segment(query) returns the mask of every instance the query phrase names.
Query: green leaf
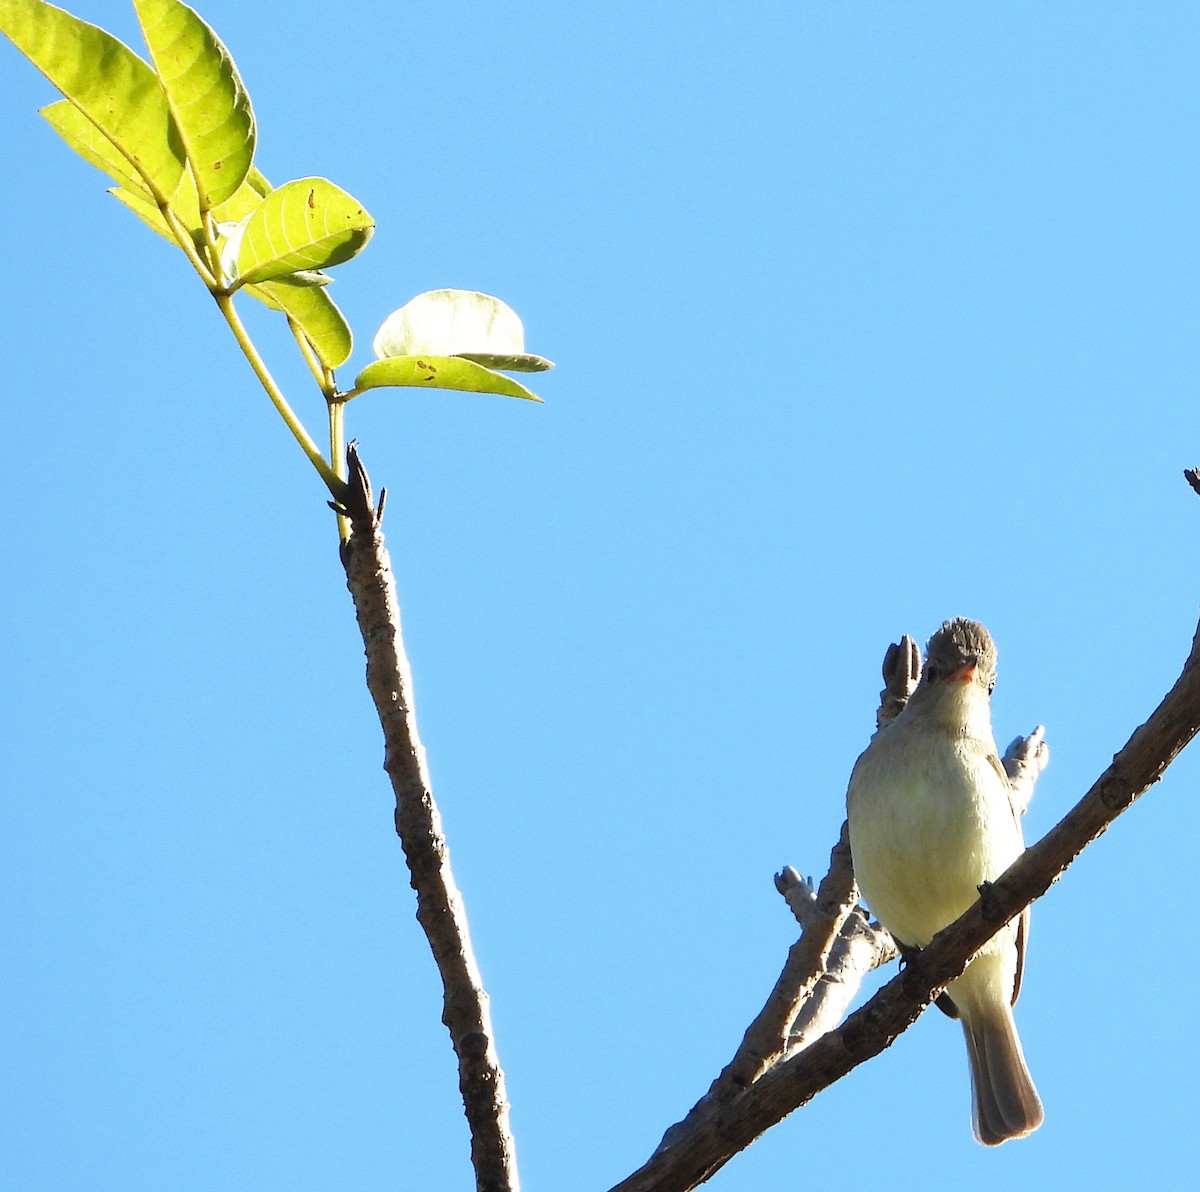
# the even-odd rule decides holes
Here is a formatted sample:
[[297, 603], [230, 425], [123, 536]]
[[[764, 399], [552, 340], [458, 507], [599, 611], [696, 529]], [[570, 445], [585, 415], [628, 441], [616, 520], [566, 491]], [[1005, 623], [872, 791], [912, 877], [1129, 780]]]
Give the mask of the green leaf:
[[[143, 181], [127, 158], [79, 108], [64, 99], [43, 108], [40, 113], [67, 144], [91, 164], [121, 185], [109, 191], [146, 222], [153, 230], [169, 239], [174, 239]], [[251, 169], [233, 194], [212, 209], [217, 222], [239, 222], [261, 204], [262, 195], [270, 191], [270, 186], [257, 169]], [[170, 202], [171, 208], [199, 244], [200, 219], [199, 196], [191, 172], [184, 170]]]
[[177, 0], [134, 0], [134, 7], [194, 175], [201, 210], [209, 210], [231, 197], [241, 186], [251, 166], [256, 140], [255, 120], [248, 95], [233, 60], [215, 33], [191, 8]]
[[[90, 164], [103, 171], [121, 185], [109, 191], [134, 211], [158, 233], [174, 241], [156, 203], [128, 160], [84, 114], [67, 100], [62, 100], [41, 109], [40, 113], [65, 142]], [[170, 207], [199, 244], [200, 223], [198, 200], [191, 176], [185, 170], [175, 193], [170, 200]], [[255, 193], [245, 186], [239, 190], [239, 196], [245, 195], [247, 200], [235, 214], [240, 219], [253, 208], [247, 202], [252, 198], [255, 205], [260, 201]], [[226, 206], [234, 206], [234, 199]]]
[[109, 193], [141, 219], [146, 225], [178, 247], [176, 240], [158, 206], [142, 188], [113, 187], [109, 189]]
[[39, 110], [40, 114], [69, 146], [90, 164], [99, 169], [123, 187], [141, 192], [149, 199], [150, 195], [141, 178], [129, 160], [80, 109], [64, 98]]
[[[200, 223], [200, 201], [191, 172], [185, 169], [170, 202], [170, 208], [191, 234], [193, 244], [203, 252], [205, 245], [204, 233]], [[218, 229], [224, 224], [238, 224], [263, 202], [262, 195], [248, 177], [233, 195], [211, 210]], [[167, 222], [160, 216], [155, 220], [146, 220], [155, 231], [169, 236]], [[108, 193], [113, 194], [145, 220], [145, 214], [114, 189]], [[157, 211], [157, 205], [139, 185], [133, 191], [141, 195]]]
[[150, 66], [109, 33], [41, 0], [0, 0], [0, 28], [16, 46], [121, 152], [156, 199], [165, 202], [177, 189], [184, 166], [183, 151], [157, 77]]
[[542, 371], [554, 366], [543, 357], [525, 353], [523, 325], [515, 312], [499, 299], [479, 292], [453, 289], [441, 289], [420, 294], [387, 317], [374, 337], [373, 350], [381, 358], [429, 354], [461, 357], [489, 368], [516, 371]]
[[243, 220], [261, 205], [262, 196], [247, 178], [233, 195], [211, 210], [214, 218], [218, 223], [239, 222]]
[[247, 221], [237, 257], [238, 284], [253, 284], [282, 277], [301, 270], [321, 269], [343, 262], [358, 253], [369, 239], [374, 227], [372, 218], [353, 197], [323, 178], [306, 178], [287, 183], [268, 194]]
[[248, 286], [245, 291], [272, 307], [287, 314], [305, 334], [322, 364], [331, 369], [337, 368], [349, 358], [352, 348], [352, 334], [347, 322], [322, 285], [330, 279], [323, 278], [317, 283], [287, 278]]
[[511, 378], [458, 356], [416, 355], [410, 356], [396, 356], [372, 362], [356, 378], [352, 394], [378, 387], [406, 387], [435, 388], [484, 393], [491, 393], [541, 402], [539, 397]]
[[273, 188], [258, 168], [252, 165], [247, 177], [247, 182], [262, 198], [271, 192]]
[[[308, 272], [293, 275], [283, 279], [246, 286], [245, 292], [271, 308], [289, 316], [305, 334], [319, 360], [328, 368], [335, 369], [349, 359], [353, 344], [351, 330], [345, 318], [324, 289], [332, 279], [323, 274]], [[109, 192], [161, 236], [176, 243], [157, 205], [142, 191], [116, 187]]]
[[330, 285], [334, 279], [329, 275], [318, 271], [299, 271], [282, 280], [289, 284], [305, 286], [313, 286], [324, 287]]
[[536, 355], [525, 353], [509, 355], [482, 353], [463, 352], [454, 354], [466, 360], [472, 361], [494, 370], [521, 372], [537, 372], [546, 371], [554, 367], [553, 362], [546, 358]]

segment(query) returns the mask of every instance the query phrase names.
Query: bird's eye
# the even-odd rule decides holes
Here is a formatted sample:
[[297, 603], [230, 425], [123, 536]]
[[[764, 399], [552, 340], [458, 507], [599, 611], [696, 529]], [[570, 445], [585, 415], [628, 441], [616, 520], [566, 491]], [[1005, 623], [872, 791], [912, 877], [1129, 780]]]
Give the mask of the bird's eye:
[[927, 664], [925, 668], [924, 677], [929, 682], [935, 682], [939, 676], [939, 672], [937, 667], [933, 665]]
[[995, 685], [995, 679], [989, 683], [987, 688], [989, 696], [993, 693]]

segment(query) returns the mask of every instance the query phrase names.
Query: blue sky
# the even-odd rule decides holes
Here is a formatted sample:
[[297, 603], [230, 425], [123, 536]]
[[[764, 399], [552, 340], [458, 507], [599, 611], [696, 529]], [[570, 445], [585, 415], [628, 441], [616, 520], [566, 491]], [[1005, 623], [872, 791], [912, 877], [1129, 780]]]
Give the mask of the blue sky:
[[[841, 823], [846, 779], [871, 730], [885, 645], [962, 613], [985, 621], [1001, 650], [994, 719], [1000, 741], [1045, 722], [1053, 756], [1026, 822], [1037, 839], [1080, 797], [1178, 674], [1197, 620], [1200, 506], [1179, 475], [1200, 460], [1197, 438], [1200, 13], [1193, 4], [551, 4], [211, 3], [200, 7], [233, 52], [257, 108], [260, 167], [274, 181], [321, 173], [356, 195], [379, 222], [366, 253], [339, 270], [334, 294], [356, 329], [356, 369], [381, 319], [420, 290], [453, 285], [498, 293], [524, 317], [528, 347], [559, 364], [536, 384], [547, 403], [401, 390], [364, 394], [347, 415], [387, 507], [422, 729], [496, 1022], [526, 1188], [605, 1188], [641, 1163], [727, 1060], [773, 983], [795, 930], [770, 878], [785, 863], [819, 876]], [[279, 423], [183, 261], [138, 225], [35, 116], [53, 90], [8, 46], [0, 47], [0, 141], [9, 297], [0, 329], [9, 448], [4, 474], [0, 873], [0, 1148], [14, 1189], [421, 1189], [470, 1187], [466, 1142], [434, 969], [415, 923], [349, 602], [320, 485]], [[736, 1159], [708, 1186], [734, 1192], [780, 1180], [844, 1187], [850, 1137], [856, 1188], [888, 1187], [912, 1167], [976, 1192], [1086, 1178], [1094, 1190], [1181, 1184], [1193, 1173], [1195, 955], [1179, 925], [1192, 897], [1200, 754], [1190, 753], [1036, 905], [1019, 1026], [1048, 1115], [1038, 1135], [990, 1152], [971, 1141], [965, 1055], [957, 1027], [935, 1014]], [[315, 429], [322, 410], [280, 329], [255, 317], [273, 366]], [[78, 0], [73, 11], [140, 45], [127, 4]]]

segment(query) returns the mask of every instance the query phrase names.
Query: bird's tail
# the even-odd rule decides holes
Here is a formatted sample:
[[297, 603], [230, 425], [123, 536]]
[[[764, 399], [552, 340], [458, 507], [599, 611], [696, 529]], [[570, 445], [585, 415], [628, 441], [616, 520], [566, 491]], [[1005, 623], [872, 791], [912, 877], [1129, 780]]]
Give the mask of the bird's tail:
[[1012, 1138], [1028, 1135], [1041, 1125], [1044, 1117], [1043, 1107], [1026, 1065], [1010, 1006], [1002, 1004], [996, 1007], [976, 1008], [969, 1019], [964, 1014], [963, 1023], [969, 1055], [974, 1103], [973, 1124], [976, 1137], [983, 1144], [993, 1146]]

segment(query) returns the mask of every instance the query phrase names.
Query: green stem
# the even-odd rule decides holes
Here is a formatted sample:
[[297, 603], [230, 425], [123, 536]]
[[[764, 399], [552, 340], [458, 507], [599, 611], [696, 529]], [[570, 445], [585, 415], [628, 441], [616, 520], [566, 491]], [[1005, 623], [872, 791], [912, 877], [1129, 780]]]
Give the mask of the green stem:
[[331, 456], [335, 463], [340, 479], [344, 481], [345, 452], [344, 427], [343, 414], [344, 408], [340, 402], [330, 401], [328, 405], [330, 445]]
[[245, 329], [236, 310], [231, 296], [226, 292], [214, 291], [213, 296], [240, 347], [277, 411], [324, 482], [335, 500], [341, 501], [345, 494], [345, 482], [322, 456], [315, 443], [293, 411], [265, 364]]
[[[329, 399], [334, 390], [331, 376], [317, 357], [308, 338], [292, 317], [288, 316], [288, 326], [307, 364], [323, 394]], [[332, 460], [337, 466], [337, 456]]]
[[[330, 457], [340, 477], [344, 483], [346, 460], [344, 429], [344, 406], [342, 402], [330, 399], [328, 405]], [[342, 542], [348, 541], [350, 533], [350, 523], [345, 514], [337, 512], [337, 521], [339, 537]]]
[[213, 217], [211, 211], [201, 209], [201, 226], [207, 247], [209, 259], [212, 263], [212, 269], [213, 275], [219, 287], [224, 287], [226, 282], [221, 263]]
[[[344, 422], [344, 406], [336, 397], [336, 385], [333, 370], [326, 367], [319, 359], [303, 329], [289, 315], [287, 324], [327, 403], [330, 451], [329, 460], [338, 476], [344, 483], [346, 477]], [[348, 541], [351, 524], [345, 514], [337, 512], [337, 523], [340, 541]]]
[[160, 211], [174, 235], [177, 242], [205, 284], [215, 293], [219, 281], [200, 255], [187, 229], [168, 205], [160, 204]]

